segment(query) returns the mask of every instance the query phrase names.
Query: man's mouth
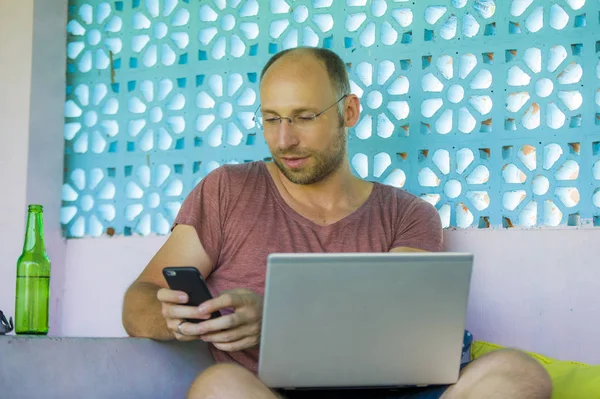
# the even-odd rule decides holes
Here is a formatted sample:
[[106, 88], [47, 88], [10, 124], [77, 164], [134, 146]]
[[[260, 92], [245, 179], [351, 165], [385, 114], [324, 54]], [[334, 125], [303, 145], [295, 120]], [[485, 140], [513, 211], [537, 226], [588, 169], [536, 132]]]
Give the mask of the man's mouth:
[[293, 169], [294, 168], [298, 168], [304, 165], [304, 164], [308, 158], [308, 156], [304, 157], [283, 157], [281, 158], [286, 166]]

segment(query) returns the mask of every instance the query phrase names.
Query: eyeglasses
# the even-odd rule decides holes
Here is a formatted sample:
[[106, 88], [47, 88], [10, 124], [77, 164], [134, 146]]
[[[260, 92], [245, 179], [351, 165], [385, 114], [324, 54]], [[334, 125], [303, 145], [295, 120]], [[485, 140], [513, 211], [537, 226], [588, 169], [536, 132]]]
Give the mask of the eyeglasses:
[[317, 118], [346, 98], [348, 95], [346, 94], [330, 106], [318, 113], [310, 112], [303, 112], [296, 115], [288, 116], [264, 116], [259, 113], [260, 105], [256, 111], [253, 120], [260, 129], [269, 130], [278, 129], [284, 119], [288, 120], [292, 127], [300, 130], [308, 128], [314, 124]]

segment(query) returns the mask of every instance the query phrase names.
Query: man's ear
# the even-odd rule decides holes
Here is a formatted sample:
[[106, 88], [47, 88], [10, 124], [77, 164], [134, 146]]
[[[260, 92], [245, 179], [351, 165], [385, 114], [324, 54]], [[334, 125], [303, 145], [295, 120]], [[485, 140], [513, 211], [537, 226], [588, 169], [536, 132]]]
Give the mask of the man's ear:
[[344, 125], [347, 128], [354, 127], [358, 122], [360, 115], [360, 101], [358, 97], [354, 94], [350, 94], [345, 100]]

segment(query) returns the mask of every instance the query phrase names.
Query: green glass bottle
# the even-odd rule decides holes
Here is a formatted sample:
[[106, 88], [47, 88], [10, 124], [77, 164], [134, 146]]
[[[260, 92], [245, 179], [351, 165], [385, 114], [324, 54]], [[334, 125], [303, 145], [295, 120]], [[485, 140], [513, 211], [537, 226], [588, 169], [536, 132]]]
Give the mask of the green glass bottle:
[[29, 205], [23, 253], [18, 259], [17, 268], [15, 326], [15, 334], [32, 335], [47, 335], [49, 326], [50, 265], [50, 261], [47, 255], [44, 242], [43, 209], [42, 205]]

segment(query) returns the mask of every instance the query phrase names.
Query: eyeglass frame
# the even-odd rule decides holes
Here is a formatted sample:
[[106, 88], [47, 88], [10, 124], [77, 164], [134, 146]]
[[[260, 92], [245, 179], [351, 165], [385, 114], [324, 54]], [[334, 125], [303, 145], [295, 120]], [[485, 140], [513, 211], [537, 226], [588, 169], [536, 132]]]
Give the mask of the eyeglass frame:
[[[343, 100], [349, 96], [349, 94], [345, 94], [334, 103], [318, 113], [311, 117], [310, 121], [313, 122], [320, 116], [338, 104]], [[283, 120], [287, 119], [292, 127], [294, 125], [292, 117], [288, 116], [278, 116], [275, 118], [270, 119], [273, 121], [278, 120], [280, 127]], [[264, 124], [258, 121], [257, 115], [262, 105], [259, 105], [254, 114], [252, 119], [255, 124], [258, 125], [261, 130], [264, 130]]]

